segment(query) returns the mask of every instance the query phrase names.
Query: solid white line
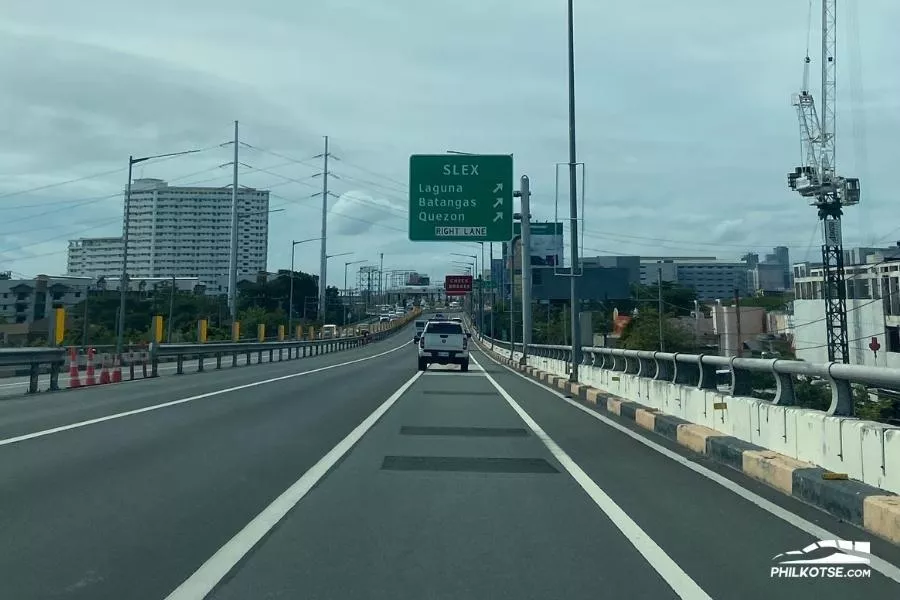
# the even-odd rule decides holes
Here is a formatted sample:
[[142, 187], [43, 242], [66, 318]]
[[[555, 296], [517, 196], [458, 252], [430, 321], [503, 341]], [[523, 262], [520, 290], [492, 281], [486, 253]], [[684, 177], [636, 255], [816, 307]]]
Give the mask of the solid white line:
[[406, 391], [422, 375], [420, 371], [413, 376], [311, 468], [224, 545], [186, 580], [167, 596], [165, 600], [203, 600], [243, 557], [296, 505], [359, 440]]
[[275, 382], [281, 381], [355, 364], [383, 356], [402, 349], [406, 348], [406, 344], [381, 353], [345, 362], [300, 372], [226, 388], [172, 401], [83, 421], [4, 439], [0, 439], [0, 446], [8, 445], [53, 434], [125, 417], [153, 411], [194, 401]]
[[[838, 535], [818, 526], [741, 486], [735, 482], [657, 443], [603, 415], [575, 401], [556, 390], [532, 379], [500, 363], [484, 352], [486, 357], [513, 374], [518, 376], [526, 381], [543, 389], [599, 421], [621, 432], [683, 466], [711, 480], [762, 509], [814, 537], [818, 540], [843, 539]], [[871, 566], [877, 571], [892, 580], [900, 582], [900, 568], [871, 554]]]
[[527, 413], [486, 371], [484, 375], [534, 433], [544, 444], [557, 460], [651, 566], [668, 584], [679, 597], [693, 600], [712, 599], [672, 558], [667, 555], [657, 543], [578, 466], [575, 462]]

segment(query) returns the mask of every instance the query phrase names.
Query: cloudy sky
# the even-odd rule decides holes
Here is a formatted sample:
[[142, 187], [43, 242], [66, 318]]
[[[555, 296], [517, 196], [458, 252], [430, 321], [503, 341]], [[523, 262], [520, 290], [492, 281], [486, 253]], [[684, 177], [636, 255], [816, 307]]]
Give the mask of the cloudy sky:
[[[474, 252], [472, 246], [408, 242], [407, 164], [409, 154], [459, 151], [515, 154], [515, 172], [531, 176], [535, 218], [555, 218], [555, 163], [568, 161], [565, 0], [257, 0], [157, 0], [151, 4], [103, 0], [4, 0], [0, 29], [0, 268], [24, 276], [64, 273], [67, 239], [119, 234], [127, 157], [210, 147], [197, 155], [142, 166], [135, 175], [203, 185], [228, 185], [231, 148], [217, 146], [230, 139], [235, 118], [241, 122], [241, 184], [272, 190], [272, 207], [286, 209], [271, 216], [269, 269], [288, 267], [291, 240], [318, 236], [320, 201], [310, 197], [318, 188], [323, 135], [330, 136], [335, 157], [329, 218], [329, 253], [355, 252], [351, 259], [372, 261], [385, 252], [385, 268], [414, 269], [437, 276], [456, 271], [448, 252]], [[818, 237], [814, 210], [786, 189], [785, 174], [799, 162], [799, 128], [789, 97], [799, 88], [807, 35], [809, 0], [759, 0], [752, 2], [633, 0], [626, 2], [576, 0], [576, 52], [578, 159], [587, 165], [584, 253], [737, 257], [747, 251], [788, 244], [794, 260], [816, 257]], [[896, 0], [846, 0], [839, 3], [838, 163], [841, 173], [862, 178], [863, 202], [846, 212], [845, 244], [892, 243], [900, 238], [900, 222], [889, 183], [900, 129], [900, 41], [895, 32], [900, 6]], [[318, 271], [317, 246], [309, 244], [296, 248], [299, 269]], [[342, 285], [343, 264], [332, 265], [328, 283]], [[814, 15], [812, 43], [816, 75], [819, 21]]]

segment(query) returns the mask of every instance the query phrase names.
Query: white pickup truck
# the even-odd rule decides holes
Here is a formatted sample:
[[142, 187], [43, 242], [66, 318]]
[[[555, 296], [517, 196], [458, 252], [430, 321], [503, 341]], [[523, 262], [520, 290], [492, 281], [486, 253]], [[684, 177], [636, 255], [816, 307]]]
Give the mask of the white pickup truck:
[[419, 339], [418, 348], [418, 369], [422, 371], [426, 370], [429, 364], [458, 364], [462, 372], [468, 371], [469, 361], [469, 337], [460, 322], [429, 320], [426, 324], [424, 330]]

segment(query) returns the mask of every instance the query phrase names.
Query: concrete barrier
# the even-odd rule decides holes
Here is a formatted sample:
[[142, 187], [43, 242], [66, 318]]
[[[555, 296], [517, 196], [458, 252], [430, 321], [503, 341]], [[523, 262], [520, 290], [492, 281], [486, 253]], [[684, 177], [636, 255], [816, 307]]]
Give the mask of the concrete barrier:
[[900, 481], [900, 428], [844, 417], [831, 416], [819, 411], [773, 404], [765, 401], [643, 377], [634, 374], [580, 365], [578, 383], [567, 381], [568, 364], [564, 361], [544, 356], [529, 356], [526, 364], [521, 361], [522, 354], [486, 344], [480, 339], [481, 348], [496, 360], [553, 389], [558, 389], [592, 408], [634, 422], [637, 426], [665, 437], [692, 451], [740, 471], [752, 478], [900, 545]]

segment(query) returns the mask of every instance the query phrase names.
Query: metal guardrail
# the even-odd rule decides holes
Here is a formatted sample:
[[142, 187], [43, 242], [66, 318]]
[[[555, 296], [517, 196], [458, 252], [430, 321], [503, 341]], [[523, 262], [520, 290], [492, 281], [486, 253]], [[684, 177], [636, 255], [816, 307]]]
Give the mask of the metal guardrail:
[[[216, 357], [216, 369], [222, 368], [222, 357], [230, 356], [232, 366], [238, 366], [238, 355], [246, 355], [246, 364], [251, 364], [251, 355], [257, 353], [257, 363], [261, 362], [263, 353], [268, 352], [269, 362], [279, 361], [318, 355], [354, 347], [381, 340], [397, 332], [417, 315], [411, 314], [397, 320], [394, 326], [378, 332], [370, 332], [368, 336], [340, 337], [310, 341], [300, 340], [265, 342], [212, 342], [204, 344], [150, 344], [150, 377], [158, 377], [159, 362], [175, 359], [177, 374], [183, 374], [184, 359], [198, 358], [198, 371], [204, 371], [206, 358]], [[0, 348], [0, 367], [26, 367], [29, 371], [28, 393], [37, 393], [41, 370], [49, 366], [50, 382], [49, 391], [59, 391], [59, 375], [68, 358], [68, 348]], [[121, 361], [133, 369], [134, 365], [124, 358], [129, 354], [127, 349]], [[135, 378], [132, 371], [131, 378]]]
[[[826, 414], [834, 416], [852, 416], [854, 406], [851, 386], [855, 384], [900, 392], [900, 369], [838, 363], [817, 364], [787, 359], [764, 359], [729, 357], [607, 348], [583, 347], [582, 364], [609, 371], [634, 375], [644, 378], [711, 390], [717, 389], [717, 371], [728, 369], [731, 378], [730, 393], [735, 396], [746, 396], [751, 392], [750, 373], [765, 373], [774, 377], [776, 389], [772, 405], [791, 406], [797, 404], [794, 388], [794, 376], [821, 379], [829, 384], [831, 389], [831, 402]], [[531, 356], [554, 359], [571, 363], [572, 346], [530, 344], [528, 349]], [[510, 344], [481, 335], [482, 340], [509, 351]], [[516, 344], [516, 351], [521, 351], [521, 344]]]
[[238, 367], [238, 357], [243, 354], [246, 358], [245, 364], [250, 365], [252, 354], [257, 354], [257, 363], [261, 363], [264, 351], [268, 353], [268, 362], [275, 362], [277, 352], [277, 361], [288, 360], [323, 354], [363, 345], [369, 340], [373, 341], [381, 339], [391, 332], [380, 332], [367, 337], [351, 337], [309, 341], [258, 342], [254, 343], [242, 342], [230, 342], [199, 344], [153, 344], [150, 349], [151, 377], [158, 377], [158, 366], [162, 358], [174, 357], [176, 362], [176, 374], [183, 374], [184, 360], [191, 358], [197, 358], [197, 371], [204, 372], [205, 358], [216, 358], [216, 369], [222, 369], [222, 358], [230, 355], [232, 367]]
[[29, 393], [36, 393], [38, 389], [41, 367], [47, 365], [50, 371], [50, 386], [49, 390], [54, 391], [59, 390], [59, 374], [66, 360], [66, 350], [62, 348], [0, 348], [0, 367], [29, 367]]

